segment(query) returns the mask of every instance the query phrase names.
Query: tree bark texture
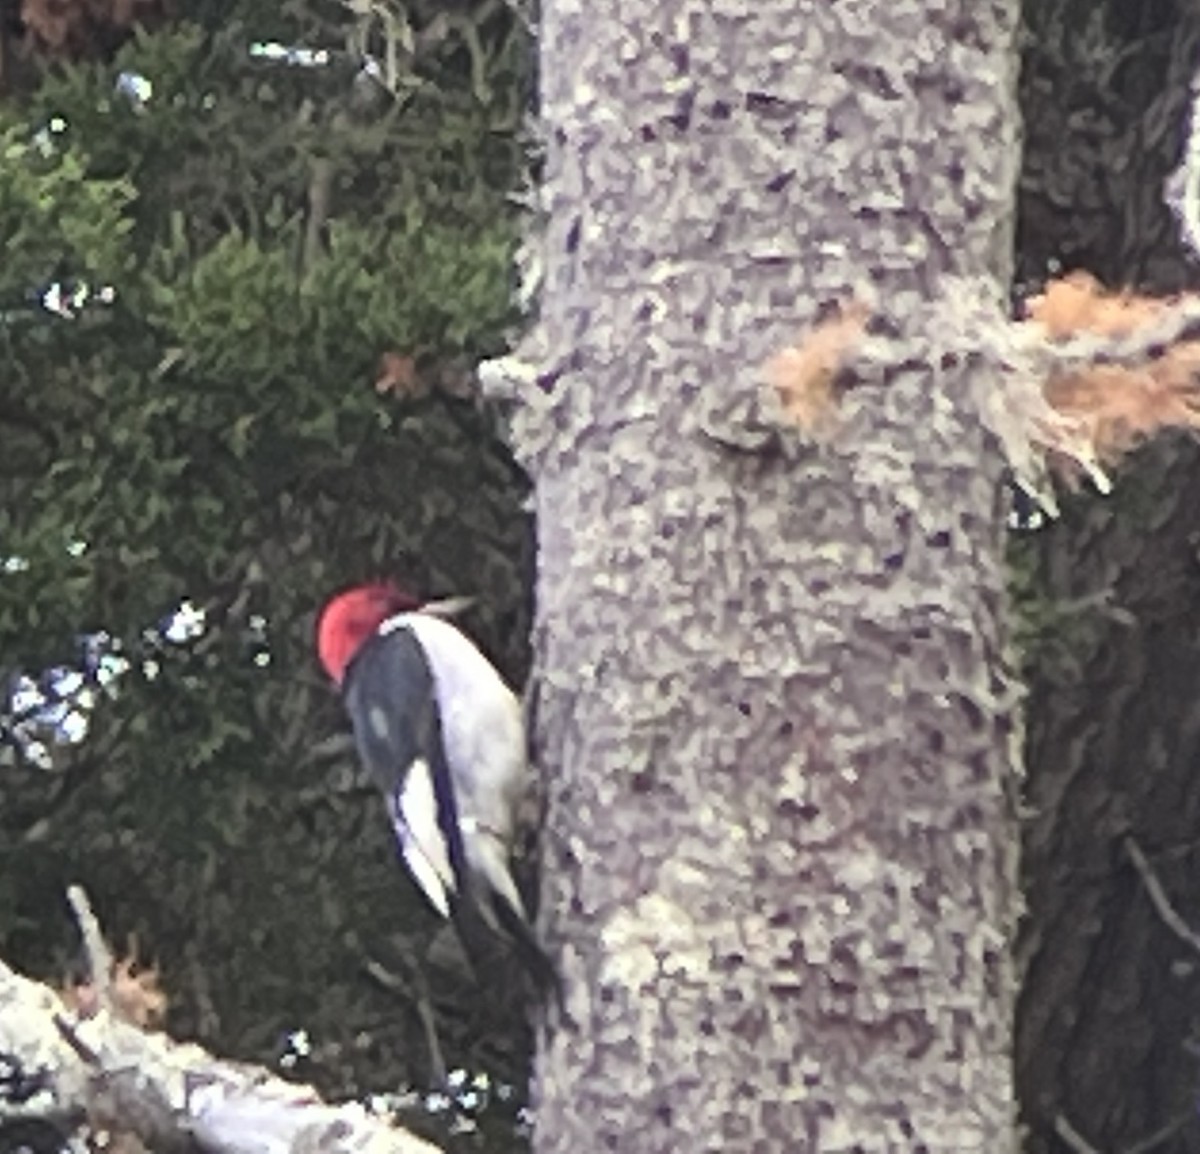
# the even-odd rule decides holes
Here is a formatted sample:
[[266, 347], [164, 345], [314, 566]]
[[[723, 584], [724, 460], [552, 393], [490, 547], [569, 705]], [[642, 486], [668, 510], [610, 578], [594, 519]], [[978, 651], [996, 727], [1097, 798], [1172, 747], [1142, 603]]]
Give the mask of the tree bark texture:
[[[1029, 772], [1024, 871], [1029, 913], [1022, 930], [1023, 986], [1017, 1014], [1017, 1086], [1027, 1126], [1026, 1154], [1059, 1154], [1069, 1148], [1055, 1132], [1062, 1119], [1097, 1151], [1200, 1152], [1194, 1031], [1200, 957], [1162, 919], [1125, 847], [1132, 836], [1180, 917], [1200, 930], [1196, 834], [1200, 813], [1196, 768], [1200, 721], [1197, 715], [1200, 509], [1193, 497], [1200, 478], [1200, 451], [1173, 437], [1145, 449], [1118, 474], [1114, 496], [1067, 503], [1061, 523], [1022, 544], [1018, 563], [1031, 565], [1036, 594], [1051, 611], [1051, 626], [1035, 657], [1027, 715]], [[1029, 126], [1021, 183], [1018, 271], [1035, 283], [1053, 257], [1066, 269], [1086, 268], [1108, 284], [1162, 293], [1197, 287], [1200, 275], [1163, 200], [1164, 181], [1179, 161], [1200, 42], [1200, 16], [1189, 4], [1130, 0], [1028, 0], [1029, 39], [1022, 76], [1022, 98]]]
[[1017, 151], [1015, 2], [657, 0], [546, 0], [541, 41], [547, 151], [542, 321], [519, 355], [537, 370], [513, 429], [535, 481], [539, 530], [537, 751], [550, 787], [543, 870], [547, 933], [567, 981], [566, 1017], [551, 1026], [538, 1056], [536, 1151], [1003, 1151], [1015, 1145], [1010, 1036], [1014, 989], [1008, 948], [1016, 911], [1014, 777], [1020, 758], [1016, 691], [1005, 660], [999, 453], [979, 421], [979, 394], [997, 381], [992, 366], [949, 353], [848, 394], [836, 433], [819, 446], [770, 437], [757, 368], [830, 305], [865, 287], [899, 328], [940, 337], [938, 298], [953, 277], [999, 314], [1007, 295]]
[[1019, 1017], [1018, 1077], [1029, 1132], [1028, 1154], [1059, 1154], [1055, 1128], [1061, 1118], [1098, 1150], [1131, 1150], [1159, 1135], [1151, 1150], [1174, 1154], [1200, 1150], [1196, 1116], [1195, 1013], [1200, 954], [1167, 925], [1130, 857], [1128, 838], [1140, 848], [1177, 914], [1200, 931], [1200, 903], [1195, 884], [1200, 803], [1195, 770], [1200, 749], [1200, 708], [1197, 704], [1200, 569], [1196, 554], [1200, 514], [1187, 479], [1197, 476], [1196, 448], [1176, 443], [1155, 447], [1124, 477], [1113, 498], [1069, 510], [1057, 538], [1039, 542], [1039, 567], [1048, 602], [1077, 607], [1058, 620], [1041, 655], [1032, 688], [1026, 865], [1030, 915], [1023, 932], [1024, 978]]

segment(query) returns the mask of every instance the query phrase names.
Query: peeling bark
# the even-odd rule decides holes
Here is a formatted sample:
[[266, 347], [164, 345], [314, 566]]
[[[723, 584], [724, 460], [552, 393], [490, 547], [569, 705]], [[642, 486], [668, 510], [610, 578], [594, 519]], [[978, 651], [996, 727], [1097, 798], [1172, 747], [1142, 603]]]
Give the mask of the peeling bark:
[[518, 450], [534, 475], [540, 540], [537, 751], [550, 783], [542, 904], [567, 986], [566, 1020], [552, 1025], [538, 1056], [536, 1151], [1002, 1151], [1016, 1146], [1011, 1069], [1012, 976], [1008, 948], [1016, 911], [1013, 777], [1020, 765], [1017, 691], [1005, 658], [999, 451], [980, 420], [982, 398], [999, 380], [989, 357], [915, 357], [884, 386], [863, 386], [845, 399], [838, 432], [822, 445], [804, 444], [762, 407], [758, 367], [831, 304], [867, 286], [897, 329], [936, 343], [943, 286], [965, 286], [999, 318], [1007, 295], [1017, 143], [1015, 3], [855, 0], [846, 4], [680, 0], [625, 4], [546, 0], [541, 40], [547, 154], [542, 321], [509, 368]]

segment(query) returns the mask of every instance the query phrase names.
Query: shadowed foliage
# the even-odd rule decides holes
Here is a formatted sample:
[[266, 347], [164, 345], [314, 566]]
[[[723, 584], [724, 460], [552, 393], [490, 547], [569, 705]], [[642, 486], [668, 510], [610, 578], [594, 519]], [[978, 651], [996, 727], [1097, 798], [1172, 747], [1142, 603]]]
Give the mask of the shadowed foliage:
[[[413, 17], [416, 39], [387, 92], [346, 48], [358, 33], [337, 5], [208, 5], [210, 21], [126, 34], [116, 54], [46, 62], [21, 45], [23, 66], [39, 73], [0, 107], [0, 520], [0, 665], [6, 678], [76, 662], [78, 635], [104, 629], [131, 667], [100, 700], [84, 743], [54, 747], [51, 769], [38, 768], [6, 746], [0, 770], [0, 954], [35, 973], [67, 972], [77, 947], [62, 895], [68, 881], [83, 880], [115, 940], [132, 931], [163, 970], [172, 1027], [249, 1058], [275, 1055], [286, 1032], [303, 1027], [313, 1040], [310, 1074], [338, 1093], [427, 1082], [429, 1058], [415, 1008], [427, 980], [447, 1060], [519, 1078], [524, 1044], [517, 1017], [486, 1008], [465, 973], [424, 958], [438, 924], [401, 871], [375, 793], [357, 778], [339, 706], [316, 668], [311, 633], [320, 599], [345, 582], [388, 575], [427, 595], [477, 595], [465, 622], [515, 684], [525, 676], [531, 538], [522, 477], [498, 443], [498, 418], [475, 400], [467, 368], [503, 346], [512, 323], [514, 215], [507, 198], [527, 170], [519, 119], [528, 95], [523, 34], [497, 5], [430, 30], [431, 12]], [[154, 634], [183, 598], [206, 614], [207, 630], [175, 645]], [[313, 68], [250, 53], [254, 41], [331, 48], [330, 63]], [[384, 992], [363, 970], [368, 955], [396, 972], [408, 993]], [[360, 40], [383, 60], [388, 46], [374, 26]], [[402, 361], [402, 380], [381, 370]]]

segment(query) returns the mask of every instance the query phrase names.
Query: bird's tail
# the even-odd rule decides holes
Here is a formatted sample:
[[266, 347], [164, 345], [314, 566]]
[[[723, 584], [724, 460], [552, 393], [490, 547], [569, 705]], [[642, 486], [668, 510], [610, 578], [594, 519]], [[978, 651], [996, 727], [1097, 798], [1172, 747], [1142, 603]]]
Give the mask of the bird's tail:
[[475, 976], [483, 989], [495, 991], [503, 987], [499, 977], [515, 964], [528, 976], [537, 998], [544, 1002], [552, 993], [560, 1009], [564, 1006], [562, 984], [556, 969], [524, 918], [511, 909], [503, 899], [475, 893], [454, 894], [451, 900], [451, 919]]
[[513, 942], [518, 959], [531, 978], [538, 996], [544, 1000], [552, 994], [560, 1010], [564, 1007], [564, 995], [560, 976], [552, 961], [538, 940], [530, 924], [522, 912], [515, 910], [507, 901], [499, 900], [495, 902], [497, 917], [508, 938]]
[[509, 868], [501, 839], [480, 836], [473, 845], [472, 865], [482, 876], [487, 890], [494, 896], [489, 903], [485, 897], [479, 911], [491, 928], [512, 942], [518, 959], [532, 980], [540, 998], [553, 992], [561, 1008], [563, 995], [560, 976], [537, 938]]

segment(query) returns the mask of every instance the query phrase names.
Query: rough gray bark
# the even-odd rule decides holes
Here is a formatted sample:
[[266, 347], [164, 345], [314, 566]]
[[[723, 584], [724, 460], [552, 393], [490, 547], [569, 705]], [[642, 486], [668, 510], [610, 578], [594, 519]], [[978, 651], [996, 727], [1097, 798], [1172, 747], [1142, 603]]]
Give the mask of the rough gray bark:
[[832, 302], [869, 283], [895, 326], [935, 345], [949, 308], [937, 302], [949, 278], [998, 315], [1008, 287], [1017, 129], [1013, 2], [655, 0], [623, 4], [546, 0], [542, 33], [543, 105], [548, 141], [542, 326], [521, 354], [536, 379], [522, 390], [517, 445], [534, 475], [540, 539], [538, 752], [551, 784], [544, 861], [548, 931], [567, 983], [567, 1021], [552, 1027], [538, 1059], [537, 1151], [1002, 1151], [1016, 1144], [1010, 1063], [1013, 984], [1007, 948], [1015, 911], [1015, 693], [1003, 660], [999, 456], [978, 415], [994, 367], [952, 354], [914, 361], [845, 400], [839, 431], [820, 449], [771, 435], [756, 368]]

